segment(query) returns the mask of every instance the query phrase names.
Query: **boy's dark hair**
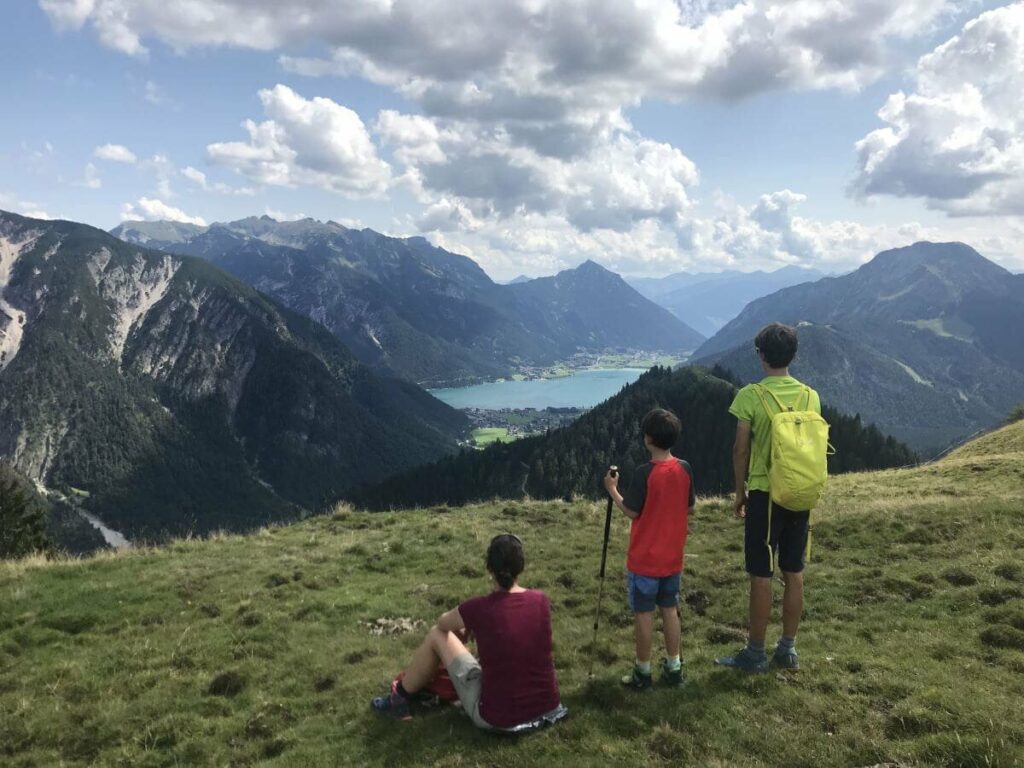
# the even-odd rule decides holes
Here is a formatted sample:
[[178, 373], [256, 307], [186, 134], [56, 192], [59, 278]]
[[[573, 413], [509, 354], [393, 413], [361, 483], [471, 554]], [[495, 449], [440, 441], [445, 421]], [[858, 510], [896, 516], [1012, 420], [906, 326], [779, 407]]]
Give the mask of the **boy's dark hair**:
[[762, 328], [755, 338], [755, 348], [762, 354], [768, 366], [774, 369], [784, 368], [790, 365], [796, 354], [798, 347], [797, 329], [780, 323], [772, 323]]
[[649, 436], [653, 444], [660, 449], [669, 450], [674, 446], [681, 432], [681, 423], [678, 417], [670, 411], [662, 408], [655, 408], [646, 414], [642, 421], [641, 426], [644, 435]]
[[510, 589], [525, 566], [525, 561], [522, 541], [516, 535], [507, 533], [496, 536], [491, 540], [486, 553], [486, 565], [501, 588], [506, 590]]

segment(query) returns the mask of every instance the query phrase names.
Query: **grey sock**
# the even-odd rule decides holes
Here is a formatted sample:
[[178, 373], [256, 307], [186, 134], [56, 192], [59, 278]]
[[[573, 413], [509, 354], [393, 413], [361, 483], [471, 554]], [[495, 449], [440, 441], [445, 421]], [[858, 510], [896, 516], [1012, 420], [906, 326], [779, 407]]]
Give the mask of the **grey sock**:
[[756, 641], [748, 638], [747, 644], [745, 650], [749, 655], [758, 658], [765, 656], [765, 645], [764, 641]]
[[787, 653], [795, 651], [795, 646], [796, 638], [794, 637], [782, 636], [778, 642], [776, 651], [782, 653]]

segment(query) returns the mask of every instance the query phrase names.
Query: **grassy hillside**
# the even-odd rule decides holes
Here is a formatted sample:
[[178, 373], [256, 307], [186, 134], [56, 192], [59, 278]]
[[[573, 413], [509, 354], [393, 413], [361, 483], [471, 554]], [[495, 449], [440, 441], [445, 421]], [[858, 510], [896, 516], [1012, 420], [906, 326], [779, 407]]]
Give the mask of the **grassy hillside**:
[[[590, 646], [603, 513], [600, 503], [516, 502], [408, 513], [339, 513], [253, 535], [178, 542], [162, 549], [58, 563], [26, 562], [0, 565], [0, 763], [7, 765], [336, 765], [415, 764], [453, 766], [694, 764], [716, 766], [1017, 765], [1024, 761], [1024, 723], [1016, 716], [1024, 691], [1024, 533], [1019, 523], [1024, 492], [1024, 422], [969, 445], [935, 465], [835, 478], [818, 516], [799, 674], [745, 677], [711, 667], [712, 657], [737, 647], [744, 635], [745, 579], [741, 571], [741, 529], [722, 500], [701, 500], [693, 517], [682, 608], [688, 685], [680, 691], [624, 692], [615, 680], [631, 661], [631, 626], [620, 579], [626, 536], [624, 520], [615, 521], [608, 594], [598, 646]], [[410, 621], [427, 623], [462, 597], [487, 590], [481, 555], [489, 536], [507, 529], [523, 536], [529, 556], [525, 584], [544, 588], [552, 596], [557, 668], [571, 719], [547, 731], [514, 741], [480, 734], [456, 711], [432, 711], [406, 724], [377, 721], [367, 708], [421, 633], [400, 633]], [[585, 673], [591, 653], [597, 657], [598, 678], [588, 686]], [[375, 626], [396, 627], [398, 634], [376, 634]]]

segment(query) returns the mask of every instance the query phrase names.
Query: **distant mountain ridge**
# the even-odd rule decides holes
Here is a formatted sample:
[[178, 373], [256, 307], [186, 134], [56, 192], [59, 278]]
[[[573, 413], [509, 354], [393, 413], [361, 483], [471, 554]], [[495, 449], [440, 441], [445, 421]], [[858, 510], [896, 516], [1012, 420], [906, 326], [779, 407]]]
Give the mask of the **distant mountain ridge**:
[[790, 265], [771, 272], [760, 271], [744, 272], [729, 270], [717, 273], [678, 273], [661, 278], [633, 278], [626, 280], [642, 294], [668, 310], [707, 337], [712, 336], [739, 313], [749, 302], [786, 287], [817, 280], [825, 276], [822, 271]]
[[761, 376], [750, 346], [755, 334], [766, 322], [779, 321], [799, 325], [802, 343], [793, 371], [821, 390], [822, 396], [848, 412], [859, 412], [868, 421], [925, 452], [935, 451], [952, 441], [1001, 422], [1013, 404], [1024, 399], [1024, 347], [1018, 329], [1024, 328], [1024, 280], [990, 261], [963, 243], [920, 243], [883, 252], [851, 274], [787, 288], [753, 302], [698, 350], [693, 359], [723, 365], [747, 381]]
[[466, 425], [465, 417], [411, 384], [375, 375], [322, 327], [282, 307], [207, 262], [131, 245], [89, 226], [63, 221], [39, 221], [0, 211], [0, 344], [0, 455], [33, 480], [78, 500], [108, 524], [132, 537], [243, 528], [298, 516], [357, 482], [437, 458], [454, 449]]
[[[434, 247], [422, 237], [396, 239], [368, 230], [350, 230], [337, 223], [312, 221], [278, 222], [266, 216], [197, 228], [164, 222], [126, 222], [111, 232], [122, 239], [206, 259], [331, 330], [364, 362], [383, 371], [432, 386], [507, 376], [518, 366], [551, 364], [581, 352], [599, 352], [614, 348], [684, 353], [694, 350], [704, 338], [678, 319], [642, 297], [617, 276], [593, 263], [544, 279], [499, 286], [471, 259]], [[620, 319], [614, 326], [605, 321], [610, 310]], [[609, 307], [631, 307], [631, 314]], [[547, 305], [548, 300], [560, 302], [558, 308]]]

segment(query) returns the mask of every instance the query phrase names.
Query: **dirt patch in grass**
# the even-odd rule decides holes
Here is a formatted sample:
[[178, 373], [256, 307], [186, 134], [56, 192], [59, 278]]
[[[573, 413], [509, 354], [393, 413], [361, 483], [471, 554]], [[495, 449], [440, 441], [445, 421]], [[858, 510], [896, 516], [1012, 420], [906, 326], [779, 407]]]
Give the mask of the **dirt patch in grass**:
[[706, 593], [700, 590], [694, 590], [686, 593], [684, 600], [691, 610], [699, 616], [704, 616], [708, 608], [711, 604], [711, 599]]
[[336, 679], [334, 676], [327, 674], [316, 675], [313, 681], [313, 689], [317, 692], [324, 692], [333, 689], [336, 684]]
[[246, 682], [243, 676], [235, 671], [225, 671], [215, 676], [208, 686], [206, 692], [210, 695], [231, 698], [238, 695], [245, 688]]
[[576, 580], [573, 574], [569, 572], [563, 572], [556, 578], [556, 582], [567, 589], [573, 589], [576, 585]]
[[350, 652], [343, 656], [344, 663], [349, 664], [357, 664], [376, 655], [376, 653], [373, 649], [367, 648], [362, 649]]
[[741, 630], [730, 627], [722, 626], [716, 626], [707, 630], [706, 637], [709, 642], [720, 645], [745, 642], [746, 638], [746, 633]]
[[78, 635], [91, 629], [96, 625], [98, 619], [94, 614], [78, 613], [67, 613], [49, 617], [43, 620], [42, 624], [49, 628], [54, 629], [69, 635]]
[[1024, 568], [1014, 563], [1006, 563], [996, 566], [993, 572], [995, 575], [1012, 582], [1020, 582], [1024, 581]]
[[1000, 587], [996, 588], [990, 588], [981, 590], [978, 595], [979, 601], [985, 605], [992, 606], [997, 606], [1002, 605], [1014, 599], [1022, 597], [1022, 593], [1020, 589], [1009, 587]]
[[942, 573], [942, 578], [953, 586], [974, 586], [978, 581], [977, 577], [965, 570], [960, 568], [950, 568]]
[[1024, 650], [1024, 632], [1010, 625], [998, 624], [987, 628], [980, 633], [980, 639], [983, 644], [991, 647], [1007, 649]]
[[275, 573], [268, 576], [266, 581], [266, 585], [268, 588], [275, 589], [289, 583], [289, 579], [281, 574]]

